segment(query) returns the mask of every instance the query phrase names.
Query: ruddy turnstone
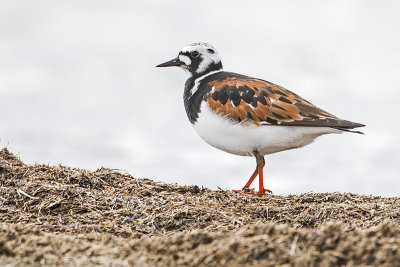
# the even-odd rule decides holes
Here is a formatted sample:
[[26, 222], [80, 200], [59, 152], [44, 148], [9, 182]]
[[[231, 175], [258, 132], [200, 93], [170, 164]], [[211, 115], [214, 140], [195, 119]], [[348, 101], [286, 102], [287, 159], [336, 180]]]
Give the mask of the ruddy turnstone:
[[221, 60], [215, 48], [207, 43], [195, 43], [183, 48], [177, 57], [164, 63], [157, 65], [157, 67], [167, 67], [176, 66], [182, 68], [189, 76], [185, 84], [184, 93], [184, 104], [187, 115], [196, 132], [210, 145], [229, 153], [245, 156], [255, 156], [257, 165], [255, 170], [248, 181], [240, 192], [253, 194], [249, 187], [256, 177], [259, 176], [259, 196], [271, 191], [263, 187], [263, 168], [265, 164], [264, 156], [270, 154], [291, 149], [299, 148], [312, 143], [315, 138], [324, 134], [348, 132], [362, 133], [351, 129], [364, 126], [363, 124], [353, 122], [341, 119], [315, 106], [298, 95], [280, 86], [264, 80], [250, 77], [236, 73], [223, 71]]

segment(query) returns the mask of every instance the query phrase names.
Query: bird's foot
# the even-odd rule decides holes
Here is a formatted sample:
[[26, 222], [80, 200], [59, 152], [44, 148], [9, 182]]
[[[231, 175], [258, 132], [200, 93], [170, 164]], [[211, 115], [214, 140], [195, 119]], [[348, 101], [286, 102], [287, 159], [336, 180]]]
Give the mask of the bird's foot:
[[266, 194], [271, 195], [273, 195], [273, 192], [271, 190], [267, 189], [264, 189], [256, 194], [259, 196], [262, 196]]
[[272, 195], [274, 193], [271, 190], [267, 189], [263, 189], [262, 191], [258, 192], [255, 191], [255, 189], [251, 189], [245, 187], [240, 190], [232, 190], [233, 192], [243, 194], [258, 196], [262, 196], [266, 194], [268, 194]]
[[243, 194], [256, 195], [256, 193], [254, 189], [246, 188], [244, 187], [243, 189], [239, 190], [231, 190], [236, 193]]

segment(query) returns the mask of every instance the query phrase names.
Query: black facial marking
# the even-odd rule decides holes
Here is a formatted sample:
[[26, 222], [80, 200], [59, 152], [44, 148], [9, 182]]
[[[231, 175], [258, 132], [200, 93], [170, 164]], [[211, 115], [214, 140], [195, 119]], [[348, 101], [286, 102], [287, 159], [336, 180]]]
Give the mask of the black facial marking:
[[288, 99], [282, 96], [278, 98], [280, 99], [277, 100], [279, 100], [286, 103], [291, 104], [293, 103]]
[[273, 103], [272, 106], [273, 107], [278, 108], [282, 110], [286, 111], [286, 109], [280, 106]]
[[180, 50], [179, 55], [184, 55], [189, 57], [191, 61], [189, 66], [184, 65], [185, 68], [191, 73], [192, 77], [191, 77], [193, 81], [199, 77], [203, 76], [203, 75], [213, 71], [217, 71], [222, 69], [222, 65], [221, 61], [215, 62], [211, 62], [207, 64], [206, 68], [199, 73], [196, 71], [199, 71], [199, 67], [202, 61], [207, 57], [208, 53], [212, 54], [217, 53], [211, 48], [207, 48], [207, 52], [205, 52], [202, 53], [197, 50], [189, 51], [184, 51], [186, 52], [181, 51]]
[[180, 52], [179, 55], [184, 55], [190, 58], [191, 62], [189, 66], [187, 66], [188, 70], [192, 73], [196, 73], [195, 72], [200, 64], [203, 58], [199, 57], [199, 53], [197, 51], [193, 51], [191, 52]]
[[190, 53], [190, 57], [193, 58], [195, 58], [199, 56], [200, 55], [198, 51], [193, 51]]

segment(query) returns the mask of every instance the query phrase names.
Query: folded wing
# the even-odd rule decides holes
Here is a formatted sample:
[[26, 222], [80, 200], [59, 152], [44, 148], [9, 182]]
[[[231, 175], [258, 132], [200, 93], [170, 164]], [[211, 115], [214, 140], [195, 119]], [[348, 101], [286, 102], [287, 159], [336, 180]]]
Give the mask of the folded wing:
[[263, 80], [247, 77], [231, 75], [227, 75], [224, 79], [211, 81], [207, 83], [211, 87], [211, 91], [205, 95], [205, 99], [212, 110], [225, 115], [233, 120], [261, 125], [309, 126], [316, 127], [329, 127], [347, 131], [364, 125], [341, 119], [315, 106], [298, 95], [282, 87]]

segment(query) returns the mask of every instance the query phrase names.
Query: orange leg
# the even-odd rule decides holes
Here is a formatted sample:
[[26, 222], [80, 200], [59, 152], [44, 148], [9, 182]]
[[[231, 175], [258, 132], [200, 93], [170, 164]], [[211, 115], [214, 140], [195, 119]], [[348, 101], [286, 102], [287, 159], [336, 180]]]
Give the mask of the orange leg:
[[245, 194], [256, 194], [249, 189], [249, 188], [252, 183], [258, 175], [259, 177], [259, 191], [257, 195], [260, 196], [264, 195], [267, 192], [271, 194], [272, 194], [272, 191], [268, 189], [264, 189], [263, 182], [263, 169], [265, 165], [265, 161], [264, 157], [260, 155], [256, 150], [253, 155], [256, 157], [257, 167], [248, 181], [242, 189], [243, 190], [235, 190], [233, 191]]
[[263, 168], [265, 165], [265, 161], [263, 157], [262, 158], [262, 165], [260, 169], [259, 170], [259, 174], [258, 172], [259, 178], [259, 189], [258, 196], [262, 196], [263, 195], [267, 192], [270, 194], [272, 194], [272, 191], [268, 189], [265, 189], [263, 185]]
[[265, 165], [265, 160], [263, 156], [262, 156], [257, 152], [254, 153], [257, 161], [257, 165], [259, 180], [259, 191], [257, 195], [260, 196], [264, 195], [267, 192], [271, 194], [272, 192], [272, 191], [268, 189], [264, 189], [263, 182], [263, 169]]
[[245, 191], [249, 191], [249, 188], [250, 186], [257, 176], [259, 172], [258, 168], [257, 166], [251, 177], [245, 185], [242, 190]]

